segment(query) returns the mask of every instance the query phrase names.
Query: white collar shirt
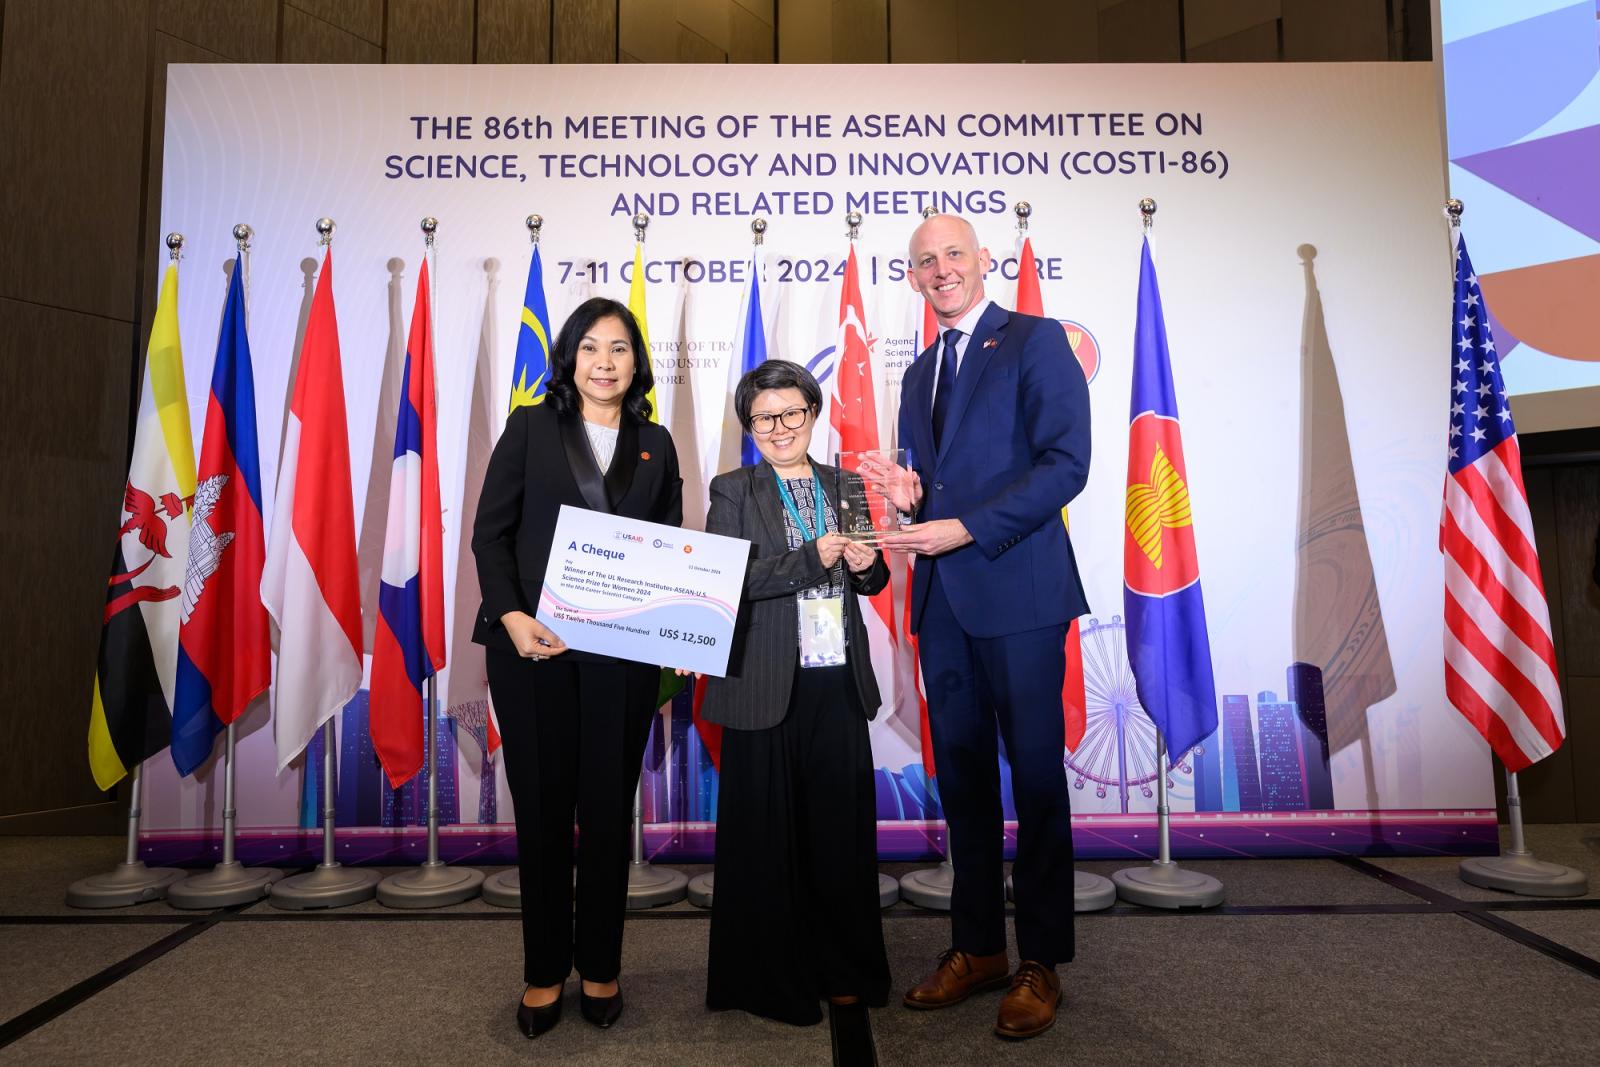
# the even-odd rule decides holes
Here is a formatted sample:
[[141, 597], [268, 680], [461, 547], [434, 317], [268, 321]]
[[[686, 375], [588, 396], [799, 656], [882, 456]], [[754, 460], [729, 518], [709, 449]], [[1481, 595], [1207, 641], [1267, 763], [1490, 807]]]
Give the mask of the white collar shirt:
[[934, 388], [933, 396], [937, 396], [938, 382], [938, 366], [942, 356], [945, 337], [950, 329], [960, 330], [960, 335], [956, 342], [956, 369], [959, 373], [965, 353], [975, 330], [989, 306], [994, 302], [990, 298], [977, 303], [954, 327], [941, 328], [935, 347]]

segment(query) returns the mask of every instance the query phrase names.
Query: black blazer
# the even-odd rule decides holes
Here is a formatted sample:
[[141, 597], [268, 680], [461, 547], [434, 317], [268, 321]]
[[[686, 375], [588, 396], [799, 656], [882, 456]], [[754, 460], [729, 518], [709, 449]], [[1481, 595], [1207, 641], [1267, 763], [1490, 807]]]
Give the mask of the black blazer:
[[[709, 678], [701, 717], [726, 727], [748, 730], [768, 728], [781, 723], [787, 712], [798, 661], [798, 625], [794, 594], [829, 579], [813, 540], [798, 549], [789, 549], [784, 531], [783, 506], [772, 466], [763, 461], [718, 476], [711, 481], [707, 532], [745, 539], [753, 544], [726, 678]], [[869, 596], [882, 590], [888, 583], [889, 571], [880, 552], [871, 570], [860, 575], [846, 569], [845, 610], [849, 644], [847, 658], [867, 719], [875, 718], [880, 700], [858, 595]], [[837, 468], [815, 463], [825, 494], [837, 513]]]
[[[471, 540], [483, 598], [474, 629], [473, 641], [514, 653], [516, 649], [499, 618], [513, 609], [535, 614], [561, 505], [565, 504], [673, 526], [682, 525], [682, 483], [674, 444], [666, 428], [623, 414], [613, 460], [603, 478], [578, 413], [558, 415], [549, 402], [517, 409], [510, 415], [489, 462]], [[614, 658], [571, 650], [563, 656], [614, 663]]]

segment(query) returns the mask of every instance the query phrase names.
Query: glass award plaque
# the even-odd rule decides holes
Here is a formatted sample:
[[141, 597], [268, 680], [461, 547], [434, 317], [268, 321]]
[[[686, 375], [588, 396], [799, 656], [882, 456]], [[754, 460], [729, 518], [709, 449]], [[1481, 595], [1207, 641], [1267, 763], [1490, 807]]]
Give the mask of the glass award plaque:
[[902, 515], [894, 501], [897, 488], [909, 483], [911, 476], [906, 467], [906, 456], [903, 448], [836, 452], [832, 461], [837, 470], [835, 491], [839, 532], [854, 540], [871, 543], [898, 532], [902, 523]]

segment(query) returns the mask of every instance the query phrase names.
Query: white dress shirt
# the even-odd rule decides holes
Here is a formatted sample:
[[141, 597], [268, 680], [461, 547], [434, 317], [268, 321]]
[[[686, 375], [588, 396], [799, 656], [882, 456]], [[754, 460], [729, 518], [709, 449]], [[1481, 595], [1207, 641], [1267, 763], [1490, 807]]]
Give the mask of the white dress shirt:
[[976, 304], [954, 327], [941, 328], [935, 351], [934, 384], [933, 397], [937, 396], [939, 363], [942, 359], [944, 339], [948, 329], [955, 329], [962, 332], [956, 343], [956, 371], [959, 372], [965, 353], [975, 330], [985, 312], [993, 301], [988, 298]]

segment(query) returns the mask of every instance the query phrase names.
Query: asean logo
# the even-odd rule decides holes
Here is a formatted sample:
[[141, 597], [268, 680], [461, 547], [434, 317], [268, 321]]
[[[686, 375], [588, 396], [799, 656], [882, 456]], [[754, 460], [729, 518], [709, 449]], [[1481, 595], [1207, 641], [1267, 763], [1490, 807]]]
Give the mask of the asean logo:
[[1092, 382], [1096, 376], [1100, 365], [1100, 350], [1097, 341], [1089, 330], [1075, 320], [1058, 320], [1067, 336], [1072, 351], [1082, 367], [1087, 382]]
[[1131, 423], [1125, 534], [1125, 582], [1132, 592], [1148, 596], [1168, 596], [1190, 586], [1200, 579], [1179, 424], [1177, 420], [1144, 412]]

